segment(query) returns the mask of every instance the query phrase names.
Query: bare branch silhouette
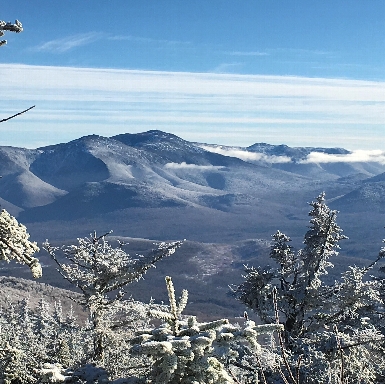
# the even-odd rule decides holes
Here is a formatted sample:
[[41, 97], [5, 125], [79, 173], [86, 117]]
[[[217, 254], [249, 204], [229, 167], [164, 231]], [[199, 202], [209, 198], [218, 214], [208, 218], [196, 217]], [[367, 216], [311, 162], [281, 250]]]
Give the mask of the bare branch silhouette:
[[0, 123], [7, 121], [22, 114], [23, 114], [32, 109], [36, 106], [34, 105], [25, 110], [14, 115], [4, 119], [0, 120]]

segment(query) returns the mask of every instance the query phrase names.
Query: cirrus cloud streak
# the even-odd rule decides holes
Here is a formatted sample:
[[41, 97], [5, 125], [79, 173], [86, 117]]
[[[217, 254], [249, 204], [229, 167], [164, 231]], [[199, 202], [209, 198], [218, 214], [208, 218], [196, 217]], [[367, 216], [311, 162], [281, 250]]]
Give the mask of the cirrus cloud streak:
[[[33, 112], [9, 123], [8, 127], [28, 131], [34, 129], [46, 132], [49, 125], [54, 135], [46, 138], [48, 144], [52, 144], [52, 139], [66, 141], [83, 135], [96, 133], [108, 136], [124, 132], [137, 132], [153, 128], [163, 129], [193, 141], [201, 141], [202, 137], [213, 137], [216, 144], [244, 146], [263, 141], [279, 144], [283, 143], [294, 146], [302, 146], [310, 142], [316, 146], [336, 146], [354, 149], [364, 144], [367, 149], [378, 149], [378, 143], [385, 140], [385, 82], [281, 76], [243, 75], [207, 73], [194, 73], [64, 67], [33, 66], [13, 64], [0, 64], [2, 78], [0, 89], [3, 95], [7, 95], [0, 108], [0, 115], [5, 117], [29, 104], [38, 105]], [[66, 49], [92, 41], [95, 36], [78, 37], [71, 42], [57, 41], [46, 49]], [[12, 142], [12, 133], [7, 142], [11, 145], [27, 145], [20, 142]], [[34, 137], [40, 144], [44, 137]], [[67, 127], [63, 132], [62, 127], [65, 122]]]

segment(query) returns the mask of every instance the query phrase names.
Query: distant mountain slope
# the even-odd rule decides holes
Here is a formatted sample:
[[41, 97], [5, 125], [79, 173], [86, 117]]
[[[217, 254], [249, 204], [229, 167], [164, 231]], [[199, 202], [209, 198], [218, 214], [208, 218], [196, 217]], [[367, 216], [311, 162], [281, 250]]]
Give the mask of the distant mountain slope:
[[2, 146], [4, 147], [0, 147], [0, 175], [5, 176], [11, 174], [28, 170], [31, 163], [36, 158], [40, 155], [40, 151], [36, 150], [31, 150], [23, 148], [10, 147], [6, 147]]
[[338, 148], [294, 148], [258, 143], [246, 148], [230, 147], [189, 142], [171, 134], [156, 130], [141, 133], [117, 135], [109, 138], [96, 135], [86, 136], [70, 142], [34, 149], [0, 147], [0, 202], [23, 222], [37, 239], [75, 237], [79, 234], [101, 228], [139, 237], [166, 238], [184, 237], [200, 241], [233, 241], [255, 236], [268, 237], [277, 229], [289, 229], [294, 237], [303, 232], [308, 202], [324, 190], [336, 209], [359, 213], [366, 209], [366, 200], [353, 192], [360, 188], [369, 188], [368, 183], [376, 182], [377, 204], [382, 205], [382, 191], [376, 179], [369, 179], [385, 172], [385, 165], [380, 163], [322, 162], [306, 161], [308, 155], [317, 151], [333, 156], [347, 156], [351, 152]]
[[[158, 131], [150, 131], [140, 134], [126, 134], [109, 138], [93, 135], [81, 138], [67, 143], [41, 148], [29, 164], [28, 178], [15, 173], [10, 174], [3, 184], [3, 198], [15, 205], [26, 209], [20, 215], [20, 219], [25, 221], [70, 220], [82, 217], [91, 217], [119, 210], [135, 207], [149, 208], [154, 207], [201, 206], [222, 210], [229, 210], [235, 203], [243, 204], [251, 199], [260, 198], [283, 188], [289, 190], [297, 188], [299, 184], [307, 184], [309, 180], [257, 164], [250, 164], [239, 159], [209, 152], [176, 136]], [[41, 190], [39, 202], [34, 190]]]
[[363, 179], [358, 183], [357, 188], [335, 199], [333, 199], [332, 206], [338, 207], [339, 210], [351, 213], [360, 213], [364, 212], [373, 213], [381, 213], [385, 214], [385, 172], [372, 177]]
[[162, 195], [157, 195], [155, 191], [144, 186], [119, 184], [104, 182], [92, 182], [84, 184], [81, 187], [71, 191], [62, 198], [50, 204], [30, 209], [20, 213], [19, 218], [21, 222], [34, 222], [54, 220], [64, 220], [69, 221], [82, 218], [91, 218], [97, 216], [101, 216], [107, 213], [129, 208], [174, 207], [179, 205], [176, 199], [168, 199]]
[[11, 304], [21, 303], [24, 300], [28, 300], [30, 308], [34, 311], [38, 310], [39, 302], [42, 299], [49, 304], [52, 310], [55, 304], [56, 303], [61, 302], [63, 309], [63, 314], [65, 315], [73, 311], [79, 322], [83, 322], [87, 319], [88, 315], [84, 310], [77, 302], [81, 299], [81, 295], [75, 292], [59, 288], [54, 285], [50, 285], [37, 281], [33, 281], [14, 276], [0, 276], [0, 305], [2, 309], [7, 307]]
[[330, 154], [348, 154], [352, 152], [342, 148], [332, 148], [310, 147], [290, 147], [284, 144], [280, 145], [273, 145], [265, 143], [256, 143], [246, 148], [248, 151], [266, 154], [270, 156], [286, 156], [292, 159], [292, 161], [297, 162], [304, 160], [310, 153], [315, 152]]
[[[340, 211], [337, 221], [350, 239], [343, 242], [340, 256], [336, 262], [336, 274], [327, 277], [333, 280], [349, 264], [366, 265], [365, 259], [374, 259], [380, 250], [385, 222], [385, 165], [380, 162], [362, 162], [342, 161], [351, 152], [338, 148], [294, 148], [258, 143], [247, 148], [231, 147], [189, 142], [169, 133], [153, 130], [143, 133], [118, 135], [110, 138], [94, 135], [86, 136], [70, 142], [34, 149], [0, 147], [0, 203], [26, 225], [34, 241], [66, 241], [86, 236], [93, 231], [104, 233], [112, 229], [116, 235], [127, 237], [135, 252], [151, 248], [153, 241], [132, 238], [164, 240], [185, 238], [189, 240], [175, 255], [161, 262], [156, 270], [151, 270], [145, 280], [132, 285], [129, 290], [135, 298], [147, 301], [153, 296], [158, 300], [167, 300], [163, 277], [171, 274], [176, 285], [190, 290], [191, 300], [186, 312], [209, 312], [216, 317], [239, 315], [242, 311], [241, 306], [228, 298], [228, 284], [240, 282], [243, 264], [262, 265], [266, 263], [271, 235], [279, 229], [291, 237], [296, 248], [302, 247], [303, 236], [308, 227], [308, 203], [324, 190], [331, 207]], [[44, 274], [44, 282], [67, 288], [43, 250], [39, 256], [48, 273]], [[0, 274], [30, 277], [29, 269], [18, 265], [3, 263], [0, 267]], [[324, 155], [339, 156], [338, 161], [314, 161]], [[13, 282], [3, 280], [5, 294], [11, 291]]]
[[52, 185], [44, 181], [31, 172], [26, 170], [27, 171], [18, 172], [4, 176], [0, 183], [0, 195], [6, 200], [25, 209], [49, 204], [53, 202], [57, 199], [67, 194], [67, 192], [59, 189]]
[[40, 154], [30, 165], [30, 170], [38, 177], [50, 184], [56, 187], [67, 191], [80, 186], [87, 182], [97, 181], [101, 181], [109, 177], [108, 170], [104, 162], [92, 155], [91, 150], [95, 141], [98, 141], [99, 137], [95, 135], [81, 138], [68, 143], [40, 148]]
[[385, 213], [385, 181], [380, 181], [370, 182], [364, 181], [360, 187], [334, 200], [332, 205], [338, 207], [338, 209], [348, 213], [372, 212]]
[[342, 162], [318, 162], [320, 163], [313, 162], [274, 164], [273, 166], [277, 168], [298, 174], [305, 175], [311, 177], [322, 177], [330, 179], [334, 178], [336, 179], [342, 177], [353, 176], [357, 174], [363, 174], [368, 178], [384, 171], [385, 165], [381, 163], [367, 162]]
[[385, 172], [384, 172], [366, 180], [366, 182], [370, 183], [373, 182], [385, 182]]
[[204, 165], [208, 164], [215, 165], [227, 165], [237, 163], [239, 163], [238, 159], [226, 159], [219, 155], [208, 152], [196, 145], [180, 138], [178, 136], [157, 130], [151, 130], [146, 132], [134, 134], [127, 134], [129, 133], [113, 136], [112, 138], [132, 147], [144, 150], [147, 152], [151, 153], [158, 159], [160, 158], [167, 162], [172, 162], [181, 163], [183, 162], [200, 165]]

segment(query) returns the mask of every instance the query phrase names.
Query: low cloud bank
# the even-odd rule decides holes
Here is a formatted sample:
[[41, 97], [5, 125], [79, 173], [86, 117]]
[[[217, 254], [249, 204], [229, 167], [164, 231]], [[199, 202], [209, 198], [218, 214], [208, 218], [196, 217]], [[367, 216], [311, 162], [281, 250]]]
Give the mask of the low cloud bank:
[[385, 151], [377, 150], [356, 150], [351, 153], [347, 154], [328, 154], [320, 152], [311, 152], [303, 161], [299, 162], [303, 164], [314, 163], [330, 163], [347, 162], [351, 163], [356, 162], [374, 162], [378, 163], [385, 164]]
[[[362, 162], [371, 162], [383, 164], [385, 165], [385, 151], [377, 150], [357, 150], [347, 154], [329, 154], [321, 152], [312, 152], [304, 159], [298, 162], [301, 164], [320, 163], [336, 163], [343, 162], [347, 163]], [[234, 148], [222, 146], [215, 146], [201, 145], [201, 148], [211, 152], [231, 157], [235, 157], [245, 161], [260, 161], [272, 164], [283, 163], [289, 163], [293, 161], [289, 156], [280, 156], [268, 155], [261, 153], [252, 152], [238, 148]]]
[[203, 145], [200, 147], [210, 152], [232, 157], [235, 157], [245, 161], [261, 161], [269, 163], [287, 163], [292, 161], [290, 157], [284, 156], [271, 156], [261, 153], [257, 153], [244, 150], [240, 149], [224, 147], [220, 146], [215, 147]]
[[185, 163], [187, 162], [184, 162], [180, 163], [169, 163], [165, 164], [165, 168], [172, 169], [190, 169], [209, 170], [218, 170], [224, 168], [221, 166], [205, 165], [189, 164]]

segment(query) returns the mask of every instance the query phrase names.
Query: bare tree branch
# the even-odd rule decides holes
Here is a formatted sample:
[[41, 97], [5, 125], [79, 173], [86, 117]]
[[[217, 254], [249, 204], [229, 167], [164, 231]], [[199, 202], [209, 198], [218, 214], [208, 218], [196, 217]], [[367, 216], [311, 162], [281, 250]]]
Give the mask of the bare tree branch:
[[25, 110], [14, 115], [4, 119], [0, 120], [0, 123], [7, 121], [22, 114], [23, 114], [32, 109], [36, 106], [34, 105]]

